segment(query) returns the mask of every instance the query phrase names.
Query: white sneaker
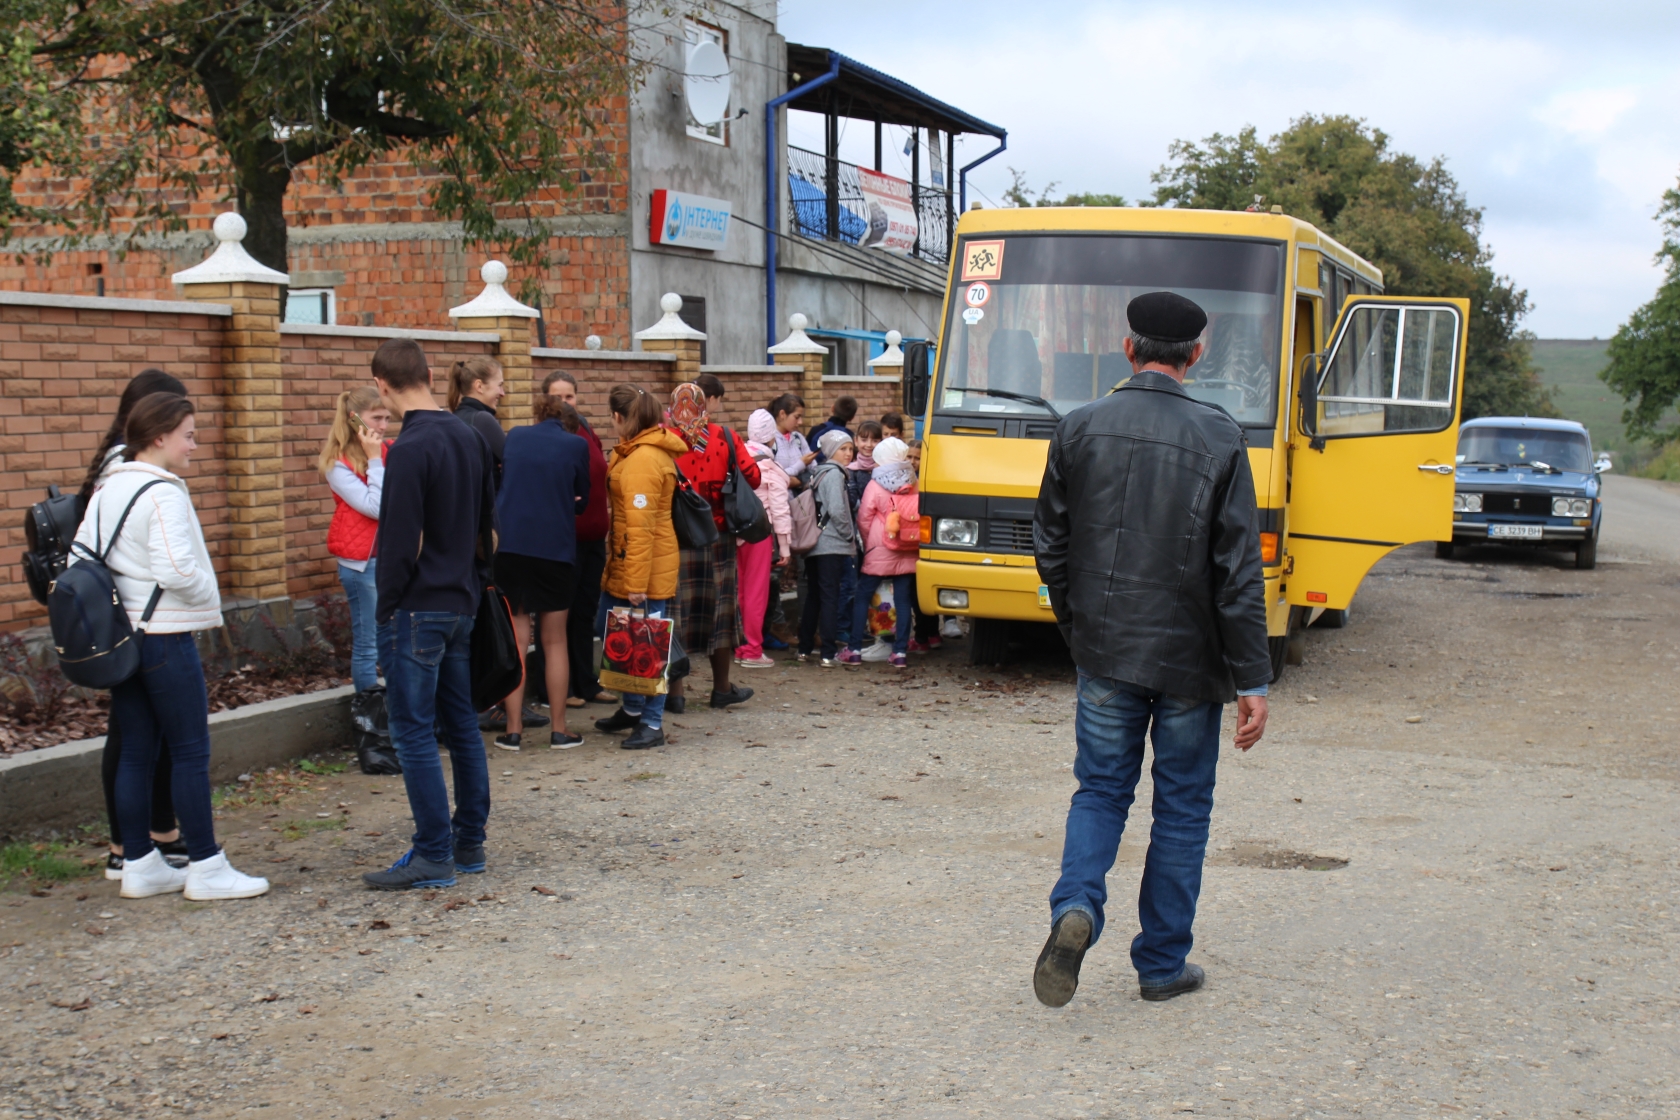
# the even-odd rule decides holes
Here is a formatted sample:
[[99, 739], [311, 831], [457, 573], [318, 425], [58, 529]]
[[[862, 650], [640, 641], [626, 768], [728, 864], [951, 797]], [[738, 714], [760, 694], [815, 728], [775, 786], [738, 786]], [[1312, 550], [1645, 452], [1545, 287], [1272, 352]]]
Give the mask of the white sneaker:
[[946, 616], [941, 628], [941, 634], [943, 638], [954, 639], [959, 639], [965, 636], [963, 626], [958, 616]]
[[182, 891], [188, 881], [188, 870], [172, 867], [157, 849], [154, 848], [139, 860], [125, 859], [122, 867], [120, 897], [136, 899], [162, 894]]
[[185, 898], [194, 901], [205, 901], [248, 898], [266, 894], [270, 883], [264, 878], [249, 876], [239, 872], [231, 866], [223, 852], [209, 859], [189, 863], [185, 876]]
[[868, 663], [887, 662], [893, 651], [892, 643], [878, 637], [874, 643], [862, 650], [860, 656], [862, 661]]

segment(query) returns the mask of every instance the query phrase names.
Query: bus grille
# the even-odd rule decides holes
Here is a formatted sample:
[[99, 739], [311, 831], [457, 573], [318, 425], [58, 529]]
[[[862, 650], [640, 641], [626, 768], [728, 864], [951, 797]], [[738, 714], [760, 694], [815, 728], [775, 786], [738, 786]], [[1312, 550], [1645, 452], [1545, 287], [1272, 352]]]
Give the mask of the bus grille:
[[1023, 520], [992, 518], [988, 524], [988, 546], [995, 550], [1032, 553], [1034, 548], [1032, 527], [1033, 523], [1029, 520]]

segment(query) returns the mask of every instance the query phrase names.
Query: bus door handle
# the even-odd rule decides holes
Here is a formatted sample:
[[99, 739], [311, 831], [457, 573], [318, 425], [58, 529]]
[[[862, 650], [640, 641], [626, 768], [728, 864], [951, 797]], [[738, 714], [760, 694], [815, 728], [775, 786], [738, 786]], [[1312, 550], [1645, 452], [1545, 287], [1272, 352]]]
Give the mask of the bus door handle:
[[1417, 469], [1423, 472], [1431, 472], [1443, 475], [1451, 475], [1455, 473], [1455, 466], [1450, 464], [1420, 464]]

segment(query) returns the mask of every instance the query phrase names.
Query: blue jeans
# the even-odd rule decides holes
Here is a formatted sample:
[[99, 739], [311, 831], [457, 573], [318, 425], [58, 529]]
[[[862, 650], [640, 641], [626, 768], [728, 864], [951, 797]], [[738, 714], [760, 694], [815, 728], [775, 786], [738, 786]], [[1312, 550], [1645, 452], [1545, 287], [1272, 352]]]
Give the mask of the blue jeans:
[[852, 638], [853, 630], [854, 603], [859, 577], [858, 561], [855, 556], [846, 558], [840, 575], [836, 629], [836, 638], [838, 646], [856, 648]]
[[1166, 984], [1178, 978], [1193, 943], [1192, 929], [1199, 893], [1213, 799], [1222, 704], [1194, 702], [1079, 671], [1076, 725], [1077, 753], [1074, 771], [1080, 786], [1072, 798], [1067, 820], [1061, 876], [1050, 895], [1053, 923], [1069, 910], [1084, 909], [1093, 919], [1093, 945], [1104, 927], [1105, 876], [1114, 863], [1141, 772], [1146, 731], [1153, 743], [1153, 821], [1138, 902], [1140, 933], [1133, 939], [1131, 956], [1141, 984]]
[[893, 645], [894, 653], [907, 654], [913, 622], [912, 600], [915, 593], [915, 575], [911, 573], [894, 576], [883, 576], [864, 573], [858, 577], [853, 625], [861, 646], [867, 631], [867, 616], [871, 600], [883, 581], [892, 583], [896, 624]]
[[377, 594], [375, 578], [376, 561], [369, 559], [365, 571], [358, 572], [342, 563], [338, 563], [338, 575], [345, 592], [350, 615], [352, 635], [351, 667], [353, 684], [358, 692], [376, 687], [378, 683], [378, 646], [375, 613]]
[[142, 859], [155, 847], [151, 837], [153, 764], [165, 742], [171, 759], [170, 778], [175, 810], [192, 861], [211, 859], [220, 851], [215, 841], [209, 770], [210, 745], [207, 721], [207, 696], [203, 668], [191, 632], [137, 635], [141, 668], [136, 675], [112, 689], [112, 717], [121, 730], [122, 742], [115, 795], [125, 859]]
[[[647, 696], [623, 690], [620, 694], [622, 708], [627, 714], [638, 718], [641, 725], [653, 731], [661, 730], [667, 694]], [[661, 614], [668, 619], [672, 617], [672, 600], [648, 600], [638, 608], [625, 599], [617, 598], [603, 591], [596, 617], [595, 635], [604, 638], [606, 621], [609, 610], [616, 608], [643, 609], [648, 615]]]
[[[453, 860], [454, 845], [482, 845], [491, 804], [485, 748], [472, 703], [470, 651], [474, 617], [450, 612], [413, 612], [399, 609], [379, 630], [380, 659], [386, 669], [388, 722], [402, 771], [415, 826], [412, 847], [422, 857], [439, 863]], [[452, 818], [434, 729], [441, 726], [450, 755], [457, 807]]]

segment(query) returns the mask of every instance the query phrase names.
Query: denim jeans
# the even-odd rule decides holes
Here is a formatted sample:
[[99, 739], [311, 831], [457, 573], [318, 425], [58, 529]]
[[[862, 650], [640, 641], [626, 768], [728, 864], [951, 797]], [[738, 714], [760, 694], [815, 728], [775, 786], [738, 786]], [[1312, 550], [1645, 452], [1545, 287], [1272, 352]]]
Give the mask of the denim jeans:
[[338, 575], [345, 592], [350, 614], [352, 637], [351, 665], [353, 685], [358, 692], [376, 687], [378, 683], [378, 629], [375, 616], [377, 593], [375, 578], [376, 560], [369, 559], [365, 571], [358, 572], [342, 563], [338, 563]]
[[[651, 730], [660, 730], [667, 696], [663, 694], [648, 696], [623, 690], [620, 694], [622, 708], [627, 714], [638, 718], [641, 725]], [[614, 597], [603, 591], [597, 617], [595, 635], [604, 637], [606, 620], [609, 610], [615, 608], [643, 609], [649, 615], [660, 614], [668, 618], [672, 617], [672, 600], [648, 600], [638, 607], [627, 600]]]
[[1061, 876], [1050, 896], [1053, 923], [1071, 909], [1083, 909], [1093, 917], [1093, 945], [1104, 927], [1105, 877], [1114, 863], [1141, 772], [1146, 731], [1153, 745], [1153, 821], [1138, 902], [1140, 931], [1132, 942], [1131, 957], [1142, 984], [1162, 984], [1178, 979], [1193, 943], [1192, 932], [1209, 829], [1223, 705], [1198, 703], [1079, 671], [1076, 724], [1077, 753], [1074, 772], [1079, 783], [1067, 817]]
[[[437, 862], [451, 861], [456, 842], [464, 846], [482, 845], [491, 804], [485, 748], [472, 703], [470, 651], [474, 617], [450, 612], [413, 612], [399, 609], [379, 630], [379, 645], [386, 674], [388, 723], [402, 771], [415, 826], [412, 848], [422, 857]], [[441, 726], [450, 755], [456, 807], [452, 818], [434, 729]]]
[[853, 641], [854, 603], [859, 577], [859, 567], [857, 557], [846, 557], [841, 573], [839, 585], [836, 622], [836, 632], [837, 644], [842, 647], [855, 648], [862, 643]]
[[152, 786], [155, 760], [166, 742], [171, 760], [170, 779], [175, 811], [192, 861], [212, 859], [219, 850], [215, 840], [209, 771], [210, 744], [207, 721], [208, 709], [204, 674], [192, 632], [159, 634], [137, 634], [141, 667], [138, 673], [112, 690], [112, 714], [123, 735], [115, 795], [125, 859], [142, 859], [155, 847], [150, 835], [153, 809]]
[[883, 576], [864, 573], [858, 579], [853, 625], [861, 646], [865, 644], [862, 639], [867, 633], [867, 616], [871, 601], [882, 582], [890, 582], [892, 586], [896, 625], [893, 644], [894, 653], [907, 654], [913, 621], [912, 603], [915, 592], [915, 575], [911, 573], [894, 576]]

